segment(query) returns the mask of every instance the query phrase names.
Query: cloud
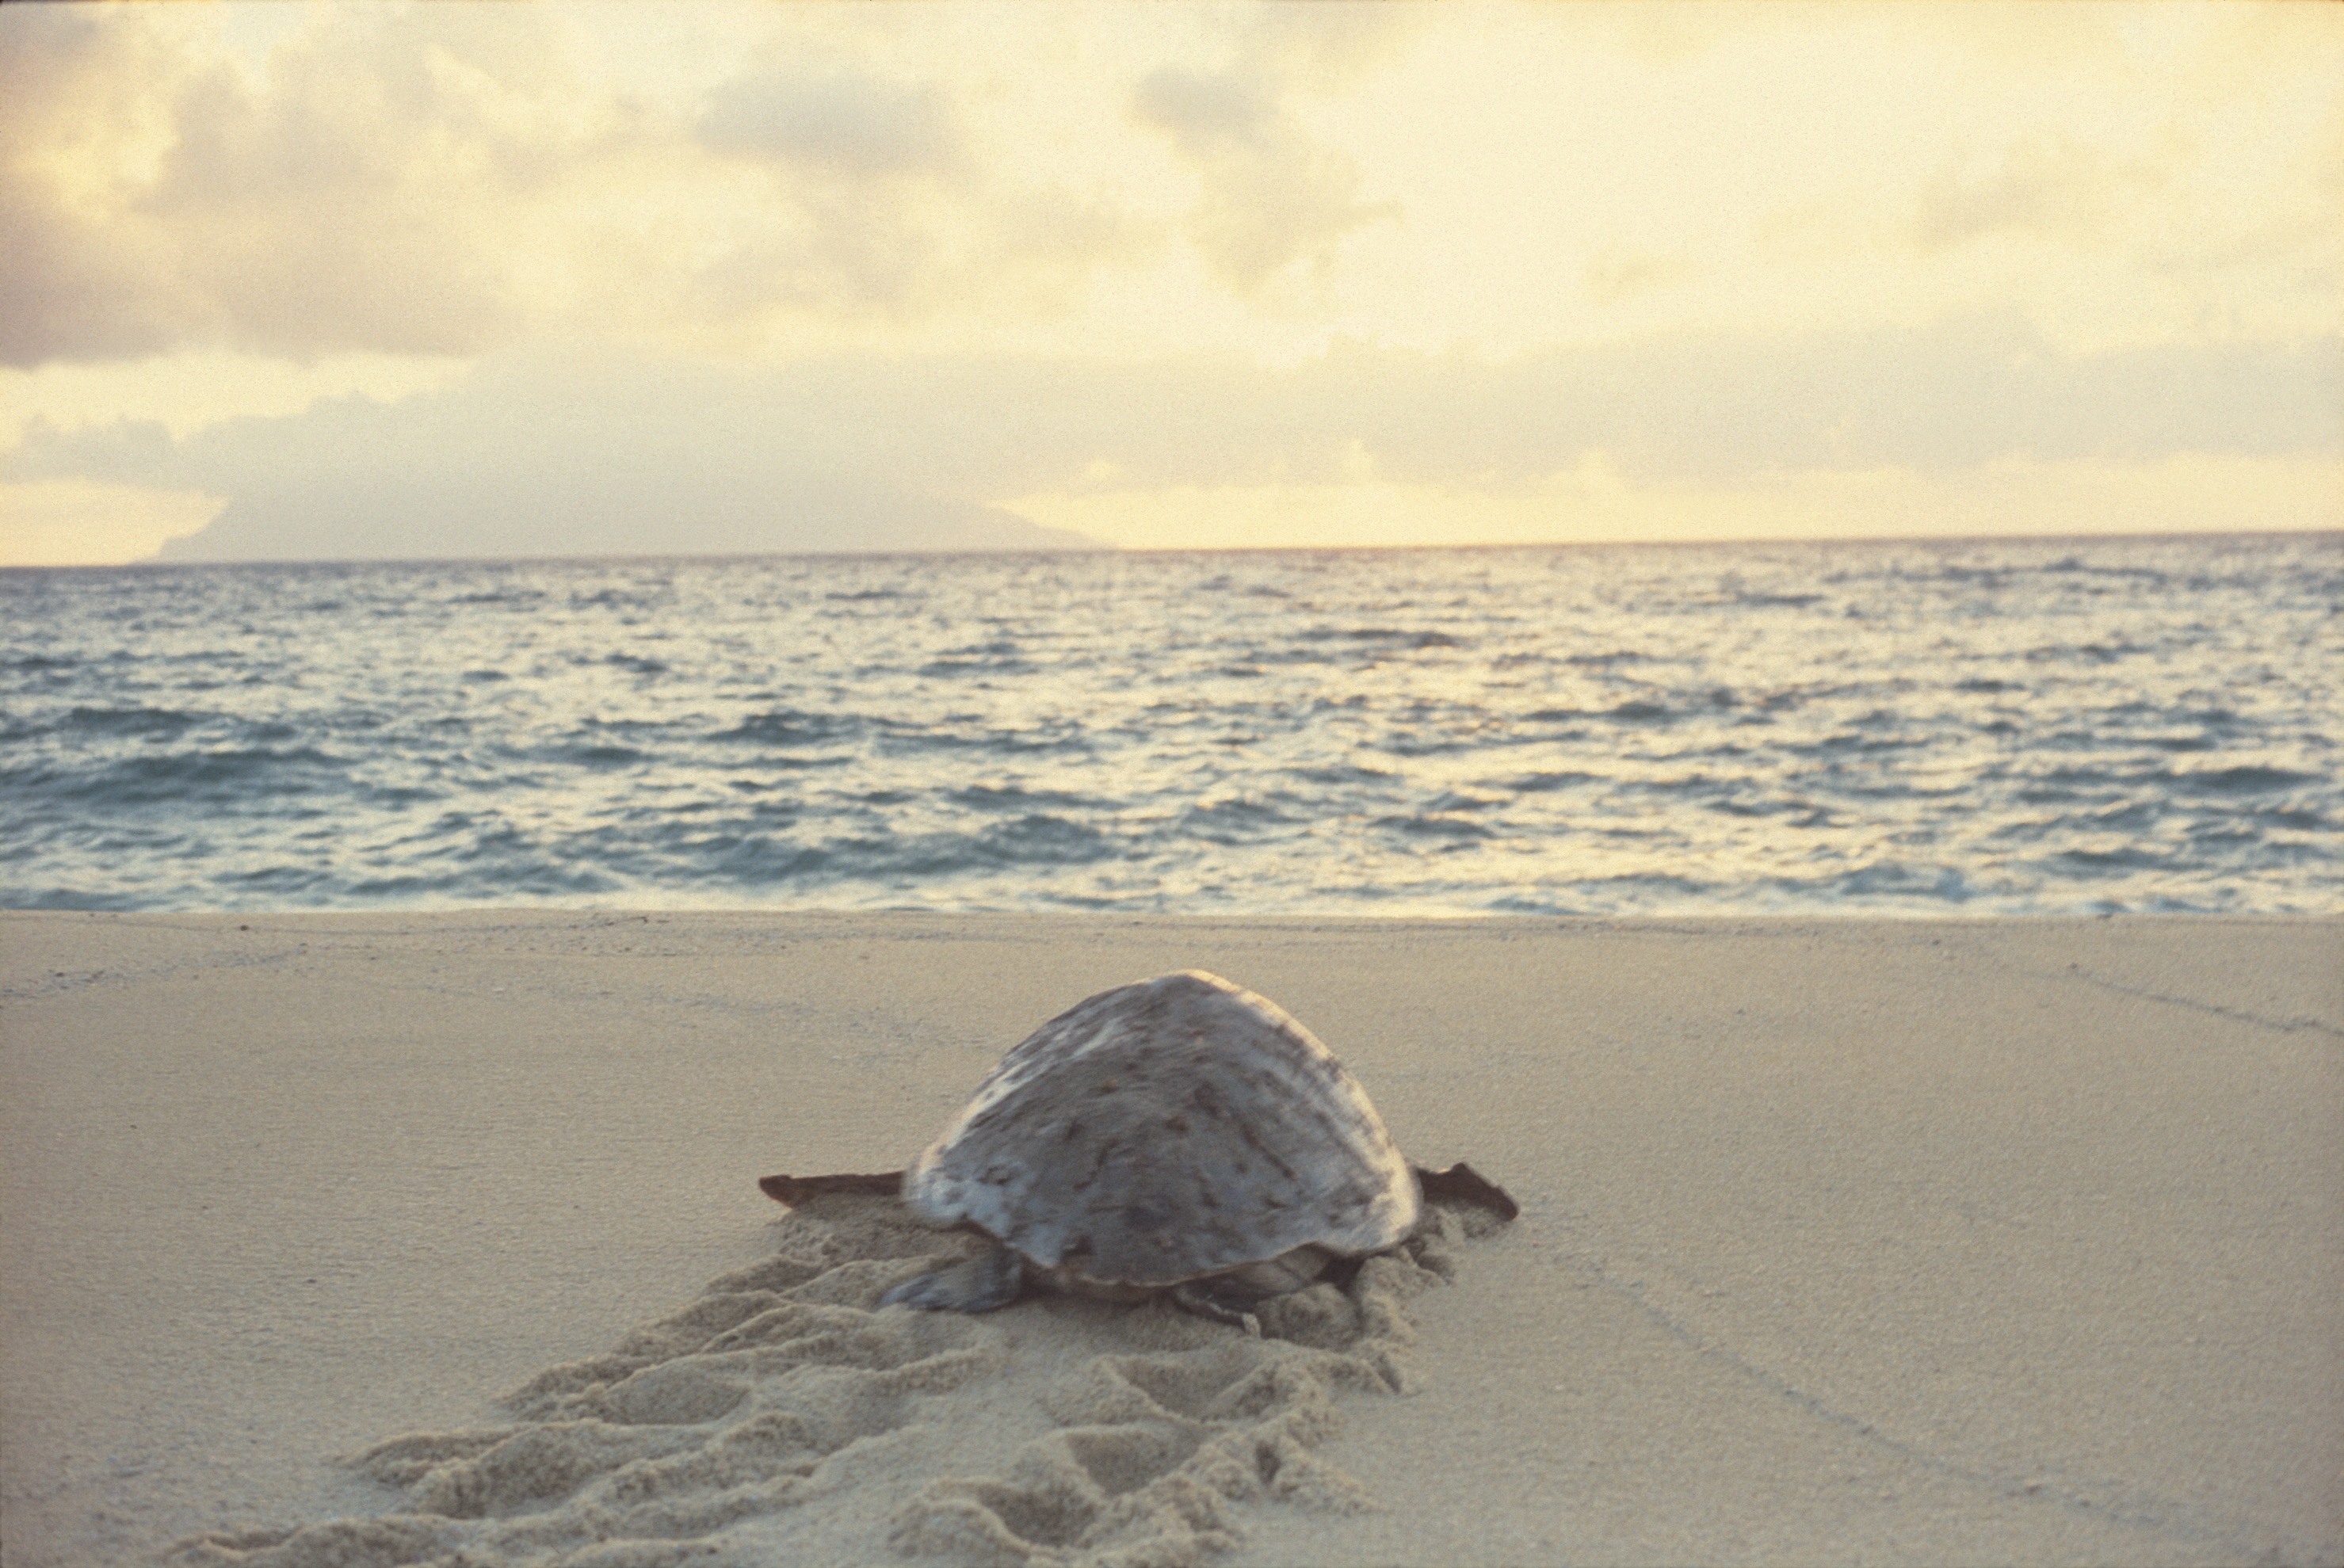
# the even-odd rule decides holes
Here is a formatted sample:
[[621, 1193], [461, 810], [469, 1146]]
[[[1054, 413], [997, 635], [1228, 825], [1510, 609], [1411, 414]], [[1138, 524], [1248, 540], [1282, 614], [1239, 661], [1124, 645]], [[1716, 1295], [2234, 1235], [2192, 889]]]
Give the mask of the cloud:
[[676, 268], [683, 313], [723, 330], [803, 316], [914, 319], [995, 308], [1009, 316], [1061, 308], [1095, 271], [1132, 259], [1148, 248], [1144, 232], [1109, 197], [995, 179], [949, 94], [934, 82], [904, 82], [844, 67], [817, 73], [788, 68], [754, 71], [718, 85], [692, 128], [698, 147], [748, 170], [756, 200], [740, 203], [702, 237], [700, 257]]
[[6, 47], [0, 47], [0, 356], [10, 364], [33, 364], [74, 352], [97, 357], [134, 357], [167, 347], [201, 310], [199, 302], [155, 275], [158, 267], [147, 237], [111, 234], [101, 212], [119, 194], [125, 177], [90, 157], [91, 149], [121, 140], [136, 148], [155, 138], [157, 126], [136, 85], [160, 69], [159, 49], [139, 30], [106, 26], [85, 14], [60, 7], [34, 20], [12, 15]]
[[69, 479], [227, 497], [226, 509], [201, 532], [165, 547], [166, 560], [349, 559], [1061, 548], [1091, 543], [997, 510], [928, 491], [885, 470], [853, 442], [825, 438], [822, 410], [791, 384], [682, 361], [602, 357], [533, 357], [492, 366], [456, 387], [386, 405], [358, 397], [328, 400], [294, 418], [237, 420], [177, 441], [154, 422], [125, 422], [69, 433], [36, 428], [13, 455], [8, 478], [25, 483]]
[[1235, 64], [1243, 68], [1273, 73], [1308, 90], [1338, 90], [1401, 58], [1430, 23], [1427, 8], [1390, 5], [1384, 0], [1314, 0], [1308, 4], [1272, 3], [1246, 12], [1234, 45]]
[[1953, 319], [1924, 330], [1828, 332], [1790, 341], [1675, 337], [1589, 350], [1543, 351], [1500, 362], [1350, 345], [1283, 370], [1216, 354], [1128, 366], [1005, 354], [812, 359], [774, 369], [722, 369], [671, 357], [538, 356], [495, 360], [464, 382], [389, 405], [351, 397], [294, 418], [238, 420], [175, 441], [157, 424], [30, 431], [0, 478], [123, 484], [228, 498], [219, 520], [173, 553], [234, 557], [621, 553], [1042, 546], [1053, 541], [999, 509], [1034, 494], [1380, 485], [1520, 496], [1599, 464], [1623, 483], [1723, 495], [1801, 473], [1974, 474], [1995, 463], [2134, 465], [2190, 456], [2244, 460], [2344, 458], [2344, 340], [2160, 347], [2064, 358], [2014, 319]]
[[1005, 357], [943, 358], [884, 366], [802, 365], [790, 379], [845, 440], [874, 439], [940, 491], [997, 499], [1063, 483], [1075, 489], [1094, 462], [1119, 486], [1338, 483], [1363, 460], [1385, 481], [1504, 490], [1539, 482], [1595, 450], [1638, 481], [1738, 481], [1773, 472], [1894, 466], [1950, 472], [2003, 458], [2147, 460], [2170, 454], [2344, 454], [2344, 341], [2330, 338], [2242, 344], [2171, 345], [2066, 357], [2013, 316], [1955, 317], [1920, 329], [1860, 329], [1782, 339], [1669, 335], [1588, 349], [1539, 350], [1500, 361], [1345, 343], [1289, 369], [1262, 368], [1232, 355], [1194, 356], [1128, 367]]
[[2180, 455], [2150, 461], [1999, 460], [1975, 469], [1934, 474], [1899, 468], [1793, 470], [1735, 482], [1628, 481], [1595, 455], [1527, 488], [1498, 492], [1367, 479], [1351, 482], [1036, 492], [1011, 503], [1022, 513], [1130, 548], [1237, 549], [1776, 539], [1853, 539], [2328, 530], [2344, 526], [2344, 462], [2313, 457], [2248, 458]]
[[1793, 331], [2009, 307], [2072, 346], [2334, 329], [2338, 7], [1950, 13], [1935, 8], [1414, 7], [1314, 4], [1046, 8], [395, 5], [265, 9], [0, 6], [0, 357], [17, 364], [119, 362], [195, 349], [301, 360], [368, 352], [469, 358], [533, 343], [603, 341], [769, 361], [835, 351], [1055, 350], [1130, 359], [1207, 344], [1288, 363], [1335, 335], [1495, 353], [1656, 332]]
[[1167, 66], [1149, 73], [1136, 86], [1132, 113], [1137, 123], [1167, 135], [1179, 155], [1201, 177], [1200, 195], [1186, 218], [1187, 230], [1217, 277], [1242, 293], [1254, 293], [1296, 265], [1322, 275], [1331, 265], [1336, 247], [1345, 237], [1374, 221], [1399, 215], [1398, 204], [1359, 201], [1361, 174], [1354, 159], [1312, 141], [1280, 101], [1278, 78], [1251, 71], [1199, 71]]
[[2064, 137], [2030, 136], [2006, 147], [1996, 167], [1978, 177], [1966, 176], [1955, 167], [1943, 167], [1921, 190], [1908, 231], [1925, 251], [1956, 247], [1992, 233], [2016, 231], [2060, 239], [2086, 239], [2098, 233], [2129, 203], [2152, 196], [2160, 179], [2155, 166], [2143, 159], [2119, 163], [2104, 153]]
[[1004, 322], [1063, 310], [1094, 273], [1149, 257], [1157, 248], [1110, 193], [1024, 177], [995, 148], [975, 146], [950, 86], [937, 79], [901, 79], [846, 62], [820, 70], [751, 69], [683, 103], [588, 79], [573, 66], [567, 37], [594, 16], [539, 6], [320, 7], [271, 53], [261, 76], [134, 8], [8, 7], [0, 57], [1, 362], [24, 367], [217, 348], [303, 360], [348, 352], [470, 356], [543, 339], [686, 343], [744, 353], [847, 324], [978, 317]]
[[[538, 196], [595, 133], [552, 109], [567, 84], [546, 71], [543, 27], [524, 8], [485, 15], [454, 7], [428, 25], [409, 25], [388, 11], [331, 11], [278, 52], [267, 87], [256, 87], [228, 61], [202, 59], [137, 18], [46, 6], [9, 20], [12, 103], [0, 196], [14, 258], [0, 301], [11, 364], [143, 354], [185, 344], [225, 342], [300, 359], [351, 349], [417, 353], [473, 352], [510, 339], [523, 317], [513, 279], [500, 265], [495, 219]], [[40, 90], [15, 99], [28, 77]]]
[[959, 160], [960, 142], [945, 96], [933, 84], [900, 84], [849, 73], [811, 75], [793, 70], [774, 70], [733, 79], [716, 89], [696, 127], [700, 142], [716, 151], [744, 157], [777, 159], [806, 170], [854, 177], [948, 173]]
[[1645, 291], [1664, 288], [1691, 275], [1694, 268], [1682, 258], [1617, 248], [1601, 254], [1584, 268], [1586, 293], [1602, 304], [1614, 304]]

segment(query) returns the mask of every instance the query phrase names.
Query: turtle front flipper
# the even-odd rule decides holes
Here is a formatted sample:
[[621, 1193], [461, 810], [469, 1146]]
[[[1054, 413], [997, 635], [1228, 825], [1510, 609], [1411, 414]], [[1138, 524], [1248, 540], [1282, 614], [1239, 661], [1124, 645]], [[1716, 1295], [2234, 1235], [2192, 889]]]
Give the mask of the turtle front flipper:
[[1224, 1276], [1185, 1281], [1173, 1287], [1168, 1294], [1176, 1305], [1193, 1315], [1242, 1329], [1249, 1335], [1260, 1336], [1260, 1325], [1251, 1309], [1266, 1299], [1264, 1293]]
[[1193, 1314], [1241, 1328], [1255, 1335], [1260, 1332], [1254, 1309], [1270, 1298], [1303, 1289], [1320, 1277], [1336, 1256], [1322, 1247], [1307, 1245], [1275, 1257], [1219, 1274], [1180, 1282], [1170, 1292], [1175, 1304]]
[[911, 1279], [889, 1290], [880, 1300], [879, 1305], [904, 1304], [921, 1310], [981, 1313], [1005, 1307], [1019, 1298], [1025, 1287], [1025, 1262], [1014, 1249], [997, 1243], [984, 1253], [957, 1264]]

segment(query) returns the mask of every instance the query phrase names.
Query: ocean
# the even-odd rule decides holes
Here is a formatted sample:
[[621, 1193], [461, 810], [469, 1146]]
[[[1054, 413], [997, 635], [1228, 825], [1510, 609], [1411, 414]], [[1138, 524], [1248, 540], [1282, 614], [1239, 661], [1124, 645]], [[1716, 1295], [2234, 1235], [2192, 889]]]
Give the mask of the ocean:
[[2344, 537], [2324, 536], [1028, 555], [796, 557], [17, 570], [0, 574], [0, 906], [119, 910], [387, 909], [523, 905], [1347, 916], [2344, 912]]

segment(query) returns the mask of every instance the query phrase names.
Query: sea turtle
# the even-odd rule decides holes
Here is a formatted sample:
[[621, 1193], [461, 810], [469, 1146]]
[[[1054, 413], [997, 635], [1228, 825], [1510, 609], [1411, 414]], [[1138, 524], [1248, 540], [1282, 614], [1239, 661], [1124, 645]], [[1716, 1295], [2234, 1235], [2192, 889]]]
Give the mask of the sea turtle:
[[[1217, 976], [1191, 969], [1101, 992], [1049, 1021], [1008, 1053], [947, 1128], [901, 1179], [902, 1200], [928, 1224], [980, 1229], [995, 1244], [975, 1259], [898, 1284], [880, 1302], [979, 1313], [1009, 1304], [1031, 1283], [1125, 1301], [1167, 1290], [1181, 1307], [1218, 1320], [1244, 1324], [1252, 1303], [1311, 1283], [1338, 1258], [1359, 1258], [1397, 1246], [1418, 1222], [1421, 1191], [1480, 1202], [1511, 1219], [1512, 1200], [1462, 1165], [1433, 1173], [1409, 1168], [1357, 1080], [1309, 1031], [1270, 1001]], [[764, 1179], [764, 1190], [786, 1203], [840, 1188], [882, 1190], [889, 1176]]]

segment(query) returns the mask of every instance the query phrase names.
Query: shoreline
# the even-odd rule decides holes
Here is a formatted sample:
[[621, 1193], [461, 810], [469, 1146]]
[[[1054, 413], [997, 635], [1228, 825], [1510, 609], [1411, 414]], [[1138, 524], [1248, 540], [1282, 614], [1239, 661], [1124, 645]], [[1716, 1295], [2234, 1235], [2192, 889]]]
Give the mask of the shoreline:
[[[892, 1168], [922, 1145], [1008, 1045], [1093, 990], [1172, 967], [1212, 968], [1286, 1006], [1353, 1067], [1411, 1159], [1472, 1162], [1522, 1201], [1521, 1220], [1465, 1253], [1456, 1286], [1417, 1299], [1421, 1391], [1340, 1401], [1341, 1430], [1318, 1452], [1377, 1498], [1382, 1512], [1333, 1516], [1269, 1501], [1245, 1504], [1233, 1566], [1318, 1558], [2228, 1562], [2344, 1557], [2344, 918], [2289, 916], [1450, 917], [1440, 919], [490, 908], [250, 915], [0, 912], [0, 1047], [6, 1073], [5, 1550], [12, 1565], [136, 1562], [191, 1535], [389, 1511], [399, 1495], [326, 1462], [409, 1431], [493, 1420], [490, 1401], [549, 1366], [593, 1355], [770, 1251], [778, 1213], [753, 1183], [770, 1172]], [[793, 1527], [854, 1555], [904, 1475], [882, 1468]], [[985, 1322], [1041, 1340], [1075, 1330], [1022, 1305]]]

